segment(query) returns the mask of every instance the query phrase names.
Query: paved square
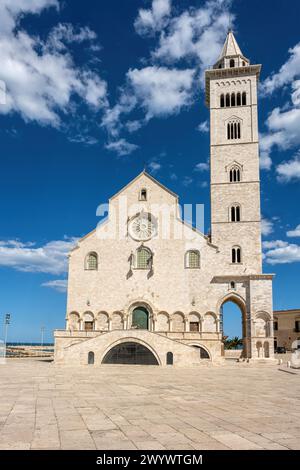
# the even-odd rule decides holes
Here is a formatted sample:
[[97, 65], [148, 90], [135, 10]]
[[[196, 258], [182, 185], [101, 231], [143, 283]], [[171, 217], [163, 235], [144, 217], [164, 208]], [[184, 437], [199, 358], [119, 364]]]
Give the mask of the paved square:
[[277, 366], [254, 366], [235, 364], [217, 367], [212, 366], [184, 369], [149, 366], [106, 366], [99, 368], [89, 366], [78, 368], [57, 368], [50, 362], [28, 359], [12, 359], [0, 367], [0, 449], [188, 449], [300, 449], [300, 376], [279, 371]]

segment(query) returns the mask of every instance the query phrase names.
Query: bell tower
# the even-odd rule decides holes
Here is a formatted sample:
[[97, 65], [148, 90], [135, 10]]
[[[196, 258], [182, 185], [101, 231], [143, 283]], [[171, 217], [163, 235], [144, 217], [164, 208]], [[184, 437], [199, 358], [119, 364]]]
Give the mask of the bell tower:
[[220, 57], [212, 69], [206, 71], [206, 104], [210, 110], [210, 157], [211, 217], [211, 237], [212, 243], [218, 246], [222, 255], [223, 264], [227, 274], [260, 274], [262, 270], [260, 191], [258, 125], [257, 94], [257, 86], [262, 65], [251, 65], [249, 60], [243, 54], [239, 47], [232, 31], [229, 31]]

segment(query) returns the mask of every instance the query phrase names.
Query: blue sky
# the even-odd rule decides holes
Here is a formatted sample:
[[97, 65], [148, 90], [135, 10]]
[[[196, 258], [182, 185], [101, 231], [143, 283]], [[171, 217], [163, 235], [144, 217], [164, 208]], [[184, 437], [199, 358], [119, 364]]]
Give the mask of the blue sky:
[[[76, 238], [87, 233], [97, 225], [96, 208], [140, 172], [144, 167], [169, 188], [179, 194], [182, 203], [205, 203], [205, 230], [209, 229], [209, 175], [205, 167], [209, 154], [208, 111], [204, 106], [203, 71], [214, 63], [224, 41], [230, 22], [243, 53], [253, 62], [263, 64], [259, 105], [261, 144], [262, 211], [264, 219], [264, 271], [275, 273], [274, 290], [275, 309], [299, 307], [300, 218], [299, 212], [300, 150], [300, 34], [299, 29], [300, 3], [294, 0], [251, 0], [156, 0], [152, 1], [122, 0], [85, 1], [57, 0], [3, 0], [0, 7], [0, 148], [1, 159], [0, 210], [0, 271], [1, 289], [0, 316], [9, 311], [12, 315], [9, 340], [39, 341], [41, 324], [46, 326], [46, 339], [51, 341], [53, 328], [63, 328], [65, 315], [66, 255]], [[225, 319], [226, 334], [239, 334], [238, 321]], [[234, 312], [225, 316], [236, 318]]]

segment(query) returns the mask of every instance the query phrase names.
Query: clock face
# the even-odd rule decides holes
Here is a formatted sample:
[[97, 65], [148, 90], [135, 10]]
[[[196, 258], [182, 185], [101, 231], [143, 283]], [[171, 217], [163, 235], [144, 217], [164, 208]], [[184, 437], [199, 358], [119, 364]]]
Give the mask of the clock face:
[[154, 236], [157, 232], [157, 225], [155, 219], [150, 215], [152, 214], [144, 213], [137, 216], [130, 222], [129, 227], [129, 232], [132, 238], [136, 240], [144, 240], [142, 241], [148, 240]]

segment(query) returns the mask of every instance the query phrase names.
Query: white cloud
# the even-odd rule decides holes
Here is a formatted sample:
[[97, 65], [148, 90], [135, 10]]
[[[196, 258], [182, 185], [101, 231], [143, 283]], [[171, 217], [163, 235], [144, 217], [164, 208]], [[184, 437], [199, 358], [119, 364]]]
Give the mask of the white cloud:
[[290, 244], [287, 242], [279, 240], [275, 240], [277, 241], [265, 242], [263, 243], [263, 247], [265, 251], [264, 254], [264, 261], [269, 264], [273, 265], [280, 264], [288, 264], [296, 262], [300, 262], [300, 246], [295, 244]]
[[50, 7], [54, 7], [59, 8], [59, 4], [58, 0], [1, 0], [0, 7], [1, 29], [1, 33], [9, 33], [14, 29], [16, 24], [21, 17], [28, 13], [35, 14], [39, 14], [43, 10]]
[[285, 161], [278, 165], [276, 169], [277, 177], [277, 179], [281, 182], [286, 183], [292, 181], [300, 180], [300, 152], [298, 152], [291, 160]]
[[[215, 62], [222, 49], [229, 25], [233, 18], [229, 10], [233, 0], [207, 0], [201, 8], [189, 7], [179, 14], [175, 9], [172, 16], [171, 1], [165, 0], [153, 0], [150, 9], [140, 9], [135, 23], [135, 27], [138, 33], [155, 36], [159, 41], [150, 53], [149, 65], [139, 69], [131, 69], [127, 72], [125, 85], [121, 89], [120, 96], [115, 105], [107, 109], [102, 120], [102, 127], [107, 130], [109, 140], [107, 145], [113, 149], [111, 142], [119, 140], [121, 132], [135, 132], [153, 118], [167, 117], [176, 114], [193, 103], [193, 99], [203, 82], [203, 77], [199, 78], [199, 73]], [[129, 114], [137, 109], [145, 114], [137, 122], [130, 120]], [[199, 127], [199, 131], [208, 132], [207, 123], [202, 123]]]
[[107, 150], [116, 152], [119, 156], [123, 156], [131, 154], [134, 151], [138, 148], [138, 146], [134, 144], [127, 142], [124, 138], [120, 138], [122, 139], [111, 141], [104, 146]]
[[293, 230], [291, 230], [287, 232], [287, 236], [290, 237], [300, 237], [300, 225], [299, 225]]
[[128, 121], [126, 124], [126, 128], [130, 134], [131, 133], [136, 132], [138, 130], [142, 127], [142, 122], [137, 120], [132, 120], [134, 121]]
[[208, 171], [210, 167], [209, 164], [210, 163], [205, 162], [201, 162], [199, 163], [195, 166], [194, 171], [203, 172]]
[[176, 173], [172, 172], [169, 176], [172, 181], [177, 181], [178, 179], [178, 177]]
[[51, 280], [53, 281], [44, 282], [42, 285], [42, 287], [46, 287], [51, 288], [61, 293], [65, 293], [67, 291], [67, 287], [68, 281], [66, 280]]
[[77, 43], [81, 43], [87, 41], [89, 42], [97, 39], [96, 33], [87, 27], [82, 27], [75, 29], [72, 24], [66, 23], [60, 23], [52, 29], [49, 35], [48, 40], [46, 46], [47, 49], [57, 51], [62, 50], [66, 50], [68, 44]]
[[290, 56], [277, 73], [274, 73], [264, 81], [261, 88], [263, 95], [267, 96], [271, 95], [278, 90], [288, 91], [290, 99], [286, 99], [282, 106], [274, 108], [268, 117], [266, 124], [268, 132], [261, 136], [261, 146], [263, 158], [263, 165], [266, 161], [265, 169], [269, 169], [271, 165], [270, 155], [274, 147], [284, 150], [300, 146], [300, 135], [299, 131], [300, 125], [300, 42], [295, 47], [289, 50]]
[[278, 73], [274, 73], [263, 82], [262, 88], [263, 92], [268, 95], [273, 93], [276, 90], [292, 82], [297, 75], [298, 77], [300, 70], [300, 42], [293, 48], [289, 49], [290, 58], [289, 58], [280, 69]]
[[209, 0], [200, 8], [196, 9], [191, 7], [178, 16], [173, 17], [165, 29], [161, 32], [159, 44], [153, 54], [154, 58], [158, 59], [162, 59], [168, 62], [176, 62], [184, 59], [191, 58], [195, 59], [198, 66], [202, 71], [216, 61], [221, 50], [231, 21], [233, 16], [230, 17], [229, 9], [232, 2], [229, 0]]
[[140, 9], [136, 20], [134, 25], [137, 32], [142, 35], [145, 34], [150, 34], [156, 31], [161, 30], [166, 23], [171, 12], [171, 0], [153, 0], [152, 3], [151, 9]]
[[288, 244], [287, 242], [280, 240], [273, 240], [271, 241], [263, 241], [262, 245], [263, 247], [263, 249], [268, 249], [266, 250], [272, 249], [283, 248], [287, 246]]
[[[169, 69], [165, 67], [150, 66], [140, 69], [129, 70], [126, 77], [126, 84], [121, 90], [120, 98], [115, 106], [107, 109], [104, 114], [101, 125], [108, 132], [108, 142], [105, 147], [110, 150], [114, 150], [120, 155], [125, 155], [131, 153], [139, 147], [128, 143], [125, 138], [120, 138], [120, 134], [124, 129], [131, 133], [136, 131], [142, 127], [147, 121], [155, 117], [165, 117], [179, 112], [183, 107], [187, 106], [191, 103], [193, 83], [194, 71], [189, 69], [185, 70]], [[138, 120], [128, 120], [126, 123], [126, 118], [133, 110], [139, 108], [145, 113], [145, 118]]]
[[156, 117], [160, 117], [167, 116], [178, 113], [182, 107], [187, 106], [191, 103], [193, 79], [194, 75], [194, 71], [190, 69], [183, 70], [173, 69], [169, 69], [165, 67], [150, 66], [145, 68], [129, 70], [127, 76], [133, 93], [136, 98], [138, 103], [145, 111], [147, 120]]
[[25, 2], [21, 0], [2, 0], [0, 7], [0, 54], [1, 58], [0, 79], [6, 84], [6, 103], [0, 107], [0, 113], [7, 114], [15, 112], [21, 115], [25, 121], [34, 121], [42, 125], [60, 126], [62, 116], [66, 116], [76, 109], [76, 102], [74, 98], [78, 98], [91, 109], [98, 110], [107, 105], [106, 97], [107, 93], [106, 84], [95, 72], [88, 68], [76, 66], [69, 50], [65, 45], [74, 42], [88, 41], [91, 47], [96, 36], [89, 28], [83, 28], [76, 30], [69, 24], [59, 24], [52, 30], [47, 38], [43, 40], [37, 36], [31, 36], [20, 27], [19, 20], [28, 13], [39, 14], [46, 8], [52, 6], [58, 7], [58, 2], [54, 0], [29, 0]]
[[122, 114], [126, 115], [130, 113], [135, 108], [137, 104], [137, 100], [131, 90], [126, 89], [126, 85], [121, 91], [120, 97], [117, 104], [113, 107], [107, 109], [104, 114], [102, 121], [101, 126], [106, 129], [110, 139], [113, 138], [115, 139], [119, 136], [120, 132], [124, 126], [122, 118]]
[[148, 166], [150, 173], [154, 174], [158, 172], [162, 167], [162, 165], [156, 161], [151, 161], [148, 165]]
[[187, 187], [191, 185], [193, 182], [193, 178], [188, 176], [185, 176], [182, 180], [182, 182], [183, 186]]
[[260, 168], [266, 170], [270, 170], [272, 166], [272, 160], [270, 156], [269, 151], [263, 151], [262, 149], [263, 145], [261, 143], [260, 160]]
[[262, 218], [261, 224], [261, 228], [262, 234], [263, 236], [267, 236], [274, 232], [274, 225], [272, 221], [268, 219], [264, 218]]
[[76, 244], [78, 240], [77, 238], [66, 238], [62, 240], [51, 241], [39, 247], [34, 243], [23, 243], [17, 240], [0, 241], [0, 266], [9, 267], [18, 271], [47, 273], [52, 274], [61, 274], [67, 272], [67, 256], [70, 251]]
[[208, 133], [209, 131], [209, 124], [207, 120], [203, 122], [198, 125], [197, 130], [202, 133]]

